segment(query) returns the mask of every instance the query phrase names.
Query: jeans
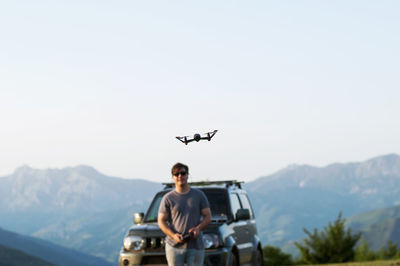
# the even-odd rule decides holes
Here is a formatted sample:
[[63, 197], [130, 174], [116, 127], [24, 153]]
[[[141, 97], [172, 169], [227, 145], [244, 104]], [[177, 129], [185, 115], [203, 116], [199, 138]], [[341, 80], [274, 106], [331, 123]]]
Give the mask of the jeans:
[[185, 261], [187, 264], [187, 266], [203, 266], [204, 260], [204, 250], [202, 249], [193, 249], [175, 248], [167, 244], [165, 246], [166, 256], [168, 263], [169, 266], [184, 266]]

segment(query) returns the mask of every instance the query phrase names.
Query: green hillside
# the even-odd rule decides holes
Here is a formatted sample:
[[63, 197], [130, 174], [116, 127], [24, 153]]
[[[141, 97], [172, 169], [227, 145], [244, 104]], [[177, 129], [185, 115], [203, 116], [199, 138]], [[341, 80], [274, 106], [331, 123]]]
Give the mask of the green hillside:
[[316, 266], [323, 266], [321, 265], [328, 266], [389, 266], [400, 265], [400, 260], [382, 260], [380, 261], [362, 262], [341, 263], [333, 264], [329, 264], [313, 265]]
[[383, 208], [365, 212], [358, 214], [347, 219], [347, 221], [348, 225], [354, 228], [356, 228], [360, 230], [366, 230], [370, 228], [375, 224], [379, 223], [386, 219], [391, 218], [391, 219], [400, 218], [400, 206], [395, 206], [393, 207]]
[[395, 207], [380, 209], [372, 211], [365, 212], [355, 216], [351, 217], [347, 220], [347, 225], [355, 231], [361, 232], [362, 234], [373, 250], [378, 250], [383, 246], [387, 244], [388, 240], [390, 240], [394, 243], [400, 245], [400, 206], [395, 206]]
[[72, 231], [66, 232], [62, 235], [55, 234], [52, 232], [63, 229], [57, 225], [43, 229], [34, 234], [35, 237], [46, 239], [64, 246], [70, 248], [76, 249], [82, 252], [102, 258], [113, 263], [117, 263], [119, 252], [121, 248], [123, 239], [128, 229], [133, 223], [133, 212], [143, 211], [146, 208], [137, 208], [134, 204], [132, 206], [107, 212], [84, 216], [79, 219], [72, 219], [64, 222], [61, 226], [68, 227], [77, 227]]
[[54, 266], [54, 264], [52, 264], [36, 257], [27, 254], [21, 251], [0, 245], [0, 266], [18, 266], [22, 265], [37, 266]]
[[[0, 226], [8, 230], [36, 237], [104, 259], [111, 263], [116, 262], [125, 232], [132, 223], [133, 212], [145, 211], [154, 194], [162, 188], [161, 184], [138, 179], [130, 180], [106, 176], [88, 166], [81, 166], [72, 168], [39, 170], [23, 166], [10, 175], [0, 178]], [[323, 167], [316, 167], [304, 165], [293, 165], [268, 176], [263, 177], [243, 185], [252, 201], [257, 220], [258, 231], [263, 244], [282, 247], [285, 252], [293, 253], [293, 241], [304, 237], [303, 229], [321, 228], [336, 217], [339, 212], [343, 212], [343, 217], [349, 217], [363, 212], [395, 205], [400, 203], [400, 155], [390, 154], [362, 162], [354, 163], [334, 164]], [[399, 243], [396, 235], [400, 210], [392, 210], [393, 214], [389, 215], [383, 212], [362, 218], [353, 224], [357, 230], [363, 232], [373, 248], [379, 248], [390, 239], [395, 243]], [[383, 217], [390, 217], [395, 220], [382, 221]]]
[[[0, 245], [10, 249], [21, 250], [25, 253], [31, 256], [36, 257], [55, 264], [61, 266], [79, 265], [82, 266], [96, 265], [101, 266], [111, 266], [112, 264], [100, 258], [96, 257], [71, 249], [63, 247], [47, 241], [32, 237], [22, 235], [4, 230], [0, 228]], [[31, 265], [29, 264], [19, 264], [22, 265]]]
[[[386, 246], [389, 240], [390, 240], [400, 248], [400, 206], [389, 207], [361, 213], [350, 217], [346, 217], [346, 226], [351, 228], [353, 233], [361, 232], [363, 237], [367, 242], [369, 246], [372, 250], [377, 251]], [[300, 255], [299, 251], [294, 244], [294, 241], [303, 241], [301, 240], [307, 236], [302, 232], [302, 236], [289, 242], [281, 247], [283, 251], [290, 254], [295, 257]], [[311, 226], [306, 229], [310, 230], [316, 227]]]
[[304, 237], [303, 228], [311, 229], [316, 228], [321, 228], [336, 217], [338, 213], [342, 212], [344, 217], [350, 217], [368, 211], [393, 206], [400, 203], [400, 156], [392, 154], [370, 159], [364, 162], [333, 164], [323, 167], [317, 167], [306, 165], [292, 165], [271, 175], [260, 178], [244, 185], [252, 202], [256, 216], [259, 233], [263, 244], [282, 247], [285, 252], [289, 252], [291, 244], [295, 240]]

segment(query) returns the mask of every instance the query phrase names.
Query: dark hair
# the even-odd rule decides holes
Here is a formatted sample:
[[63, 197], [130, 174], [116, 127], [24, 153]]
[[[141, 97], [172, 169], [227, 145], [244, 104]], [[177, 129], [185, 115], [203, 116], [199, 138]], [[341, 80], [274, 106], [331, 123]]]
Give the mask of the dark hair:
[[176, 174], [181, 168], [185, 168], [186, 172], [189, 173], [189, 169], [187, 165], [183, 164], [178, 162], [179, 163], [177, 163], [172, 167], [171, 172], [172, 175]]

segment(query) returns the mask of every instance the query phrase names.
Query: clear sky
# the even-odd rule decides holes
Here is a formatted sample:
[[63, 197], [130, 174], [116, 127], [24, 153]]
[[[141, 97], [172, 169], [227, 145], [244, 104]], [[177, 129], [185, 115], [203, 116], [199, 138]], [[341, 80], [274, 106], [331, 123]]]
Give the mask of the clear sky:
[[[18, 166], [27, 165], [36, 168], [60, 168], [82, 164], [89, 165], [108, 175], [126, 178], [140, 178], [156, 181], [170, 181], [170, 166], [178, 161], [189, 164], [193, 180], [238, 179], [248, 181], [272, 173], [293, 163], [321, 166], [336, 162], [362, 161], [372, 157], [389, 153], [400, 153], [400, 1], [335, 0], [293, 1], [128, 1], [3, 1], [0, 5], [0, 176], [11, 174]], [[220, 130], [211, 142], [192, 143], [186, 146], [178, 141], [175, 136], [206, 132], [215, 129]]]

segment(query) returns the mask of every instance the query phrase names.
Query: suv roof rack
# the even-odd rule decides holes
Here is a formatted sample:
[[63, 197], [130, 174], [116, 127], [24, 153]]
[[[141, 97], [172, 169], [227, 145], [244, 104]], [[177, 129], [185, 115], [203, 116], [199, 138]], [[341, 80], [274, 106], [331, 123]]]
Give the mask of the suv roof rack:
[[[236, 186], [239, 188], [241, 188], [241, 183], [244, 183], [244, 181], [230, 180], [223, 180], [221, 181], [208, 181], [192, 182], [188, 182], [189, 185], [196, 186], [218, 185], [225, 185], [226, 188], [230, 186]], [[175, 187], [175, 183], [163, 183], [161, 184], [165, 186], [165, 190], [167, 188], [171, 188]]]

